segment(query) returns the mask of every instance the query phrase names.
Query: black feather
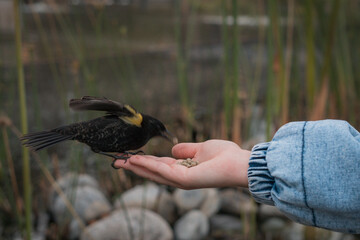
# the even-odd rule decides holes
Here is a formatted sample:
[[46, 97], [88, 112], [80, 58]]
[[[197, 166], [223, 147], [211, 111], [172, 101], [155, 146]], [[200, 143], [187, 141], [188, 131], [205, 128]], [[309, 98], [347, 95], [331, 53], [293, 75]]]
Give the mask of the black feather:
[[37, 151], [41, 149], [55, 144], [62, 141], [69, 140], [73, 137], [72, 136], [62, 135], [56, 132], [50, 131], [41, 131], [43, 132], [32, 133], [24, 135], [24, 136], [20, 138], [24, 145], [32, 149], [33, 150]]
[[[35, 151], [37, 151], [66, 140], [75, 140], [87, 144], [94, 152], [117, 158], [115, 155], [107, 154], [111, 152], [126, 153], [132, 150], [139, 149], [149, 141], [152, 137], [159, 136], [164, 137], [170, 141], [174, 141], [175, 138], [170, 135], [163, 124], [158, 120], [150, 116], [139, 113], [133, 108], [128, 105], [119, 103], [105, 98], [101, 98], [86, 96], [80, 99], [72, 99], [69, 104], [72, 109], [77, 110], [90, 110], [105, 111], [107, 115], [87, 121], [75, 123], [50, 130], [27, 134], [20, 138], [23, 144]], [[127, 156], [120, 158], [126, 161]]]
[[131, 116], [132, 114], [125, 106], [124, 104], [119, 103], [115, 101], [110, 100], [106, 98], [102, 98], [87, 96], [85, 96], [80, 99], [71, 99], [69, 103], [70, 108], [71, 108], [78, 111], [86, 110], [105, 111], [112, 114], [126, 116]]

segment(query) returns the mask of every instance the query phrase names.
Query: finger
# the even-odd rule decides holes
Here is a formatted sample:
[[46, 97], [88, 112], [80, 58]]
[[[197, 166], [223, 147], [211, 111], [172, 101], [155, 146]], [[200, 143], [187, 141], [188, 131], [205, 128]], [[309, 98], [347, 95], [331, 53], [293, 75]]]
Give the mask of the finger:
[[[131, 164], [130, 159], [135, 156], [141, 156], [142, 161], [153, 160], [161, 161], [162, 162], [168, 164], [172, 164], [176, 162], [176, 159], [165, 157], [157, 157], [150, 155], [133, 155], [125, 162], [124, 160], [120, 159], [116, 160], [114, 164], [116, 168], [117, 167], [126, 169], [130, 169], [129, 168]], [[128, 164], [129, 162], [130, 164]]]
[[177, 160], [173, 158], [167, 157], [158, 157], [150, 155], [141, 155], [141, 156], [144, 162], [145, 161], [150, 160], [154, 160], [162, 162], [168, 164], [168, 165], [176, 163]]
[[128, 170], [128, 169], [132, 167], [130, 162], [127, 159], [126, 163], [125, 161], [121, 159], [117, 159], [114, 163], [114, 167], [117, 168], [123, 168]]
[[193, 158], [200, 147], [202, 143], [182, 143], [175, 145], [172, 149], [172, 155], [176, 158], [184, 159], [189, 158]]
[[157, 172], [157, 170], [159, 167], [164, 168], [170, 168], [168, 164], [157, 159], [166, 159], [164, 158], [160, 158], [148, 156], [142, 156], [138, 155], [136, 156], [132, 156], [129, 160], [132, 165], [135, 165], [143, 167], [150, 170], [151, 171]]
[[187, 180], [186, 176], [186, 172], [189, 169], [185, 167], [177, 164], [174, 162], [170, 165], [165, 163], [161, 161], [155, 160], [150, 158], [144, 159], [143, 156], [135, 156], [130, 159], [131, 164], [140, 166], [145, 168], [159, 175], [165, 179], [173, 182], [181, 186], [182, 185], [186, 184]]
[[115, 167], [121, 168], [132, 171], [133, 172], [139, 176], [150, 179], [151, 180], [162, 184], [169, 185], [176, 187], [178, 187], [179, 186], [175, 183], [169, 180], [165, 179], [158, 174], [151, 171], [141, 166], [135, 165], [133, 164], [129, 161], [125, 163], [125, 162], [121, 160], [118, 160], [114, 162]]

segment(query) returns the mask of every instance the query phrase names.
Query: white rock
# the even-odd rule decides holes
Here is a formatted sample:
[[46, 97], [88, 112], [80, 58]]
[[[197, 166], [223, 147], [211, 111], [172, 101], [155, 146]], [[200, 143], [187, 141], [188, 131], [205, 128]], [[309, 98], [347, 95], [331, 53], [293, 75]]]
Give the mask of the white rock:
[[303, 240], [304, 238], [304, 230], [305, 226], [301, 224], [295, 222], [291, 222], [289, 226], [286, 227], [283, 231], [281, 235], [282, 237], [282, 239], [295, 240]]
[[218, 214], [211, 217], [210, 220], [211, 231], [214, 232], [218, 231], [229, 232], [234, 232], [241, 233], [243, 225], [240, 219], [240, 218], [229, 215], [222, 214]]
[[214, 188], [209, 188], [211, 189], [205, 189], [206, 194], [205, 198], [200, 207], [200, 210], [208, 217], [210, 217], [215, 214], [219, 211], [221, 205], [221, 201], [218, 190]]
[[[98, 190], [88, 186], [78, 187], [71, 191], [67, 190], [65, 193], [67, 197], [70, 201], [73, 207], [81, 219], [86, 223], [105, 215], [110, 212], [111, 208], [110, 204], [103, 194], [103, 193]], [[68, 210], [67, 206], [65, 202], [62, 197], [58, 196], [55, 200], [53, 204], [52, 210], [55, 217], [56, 222], [60, 224], [64, 224], [69, 222], [69, 220], [73, 218]]]
[[69, 239], [74, 240], [74, 239], [78, 239], [79, 238], [82, 231], [82, 230], [79, 223], [76, 219], [72, 219], [69, 226]]
[[[62, 191], [66, 191], [70, 189], [74, 189], [78, 187], [90, 186], [91, 187], [99, 190], [99, 186], [97, 181], [91, 176], [87, 174], [68, 173], [64, 176], [58, 179], [56, 182], [58, 184]], [[54, 187], [51, 188], [49, 200], [50, 206], [51, 206], [59, 194], [56, 192]]]
[[209, 232], [209, 221], [206, 215], [202, 212], [198, 210], [192, 210], [186, 214], [179, 219], [175, 224], [174, 229], [176, 239], [181, 240], [199, 239], [203, 239], [208, 236]]
[[283, 218], [288, 219], [279, 209], [274, 206], [263, 204], [261, 204], [259, 208], [259, 216], [262, 218], [276, 217], [280, 217]]
[[128, 240], [132, 239], [137, 240], [168, 240], [173, 239], [173, 233], [168, 223], [159, 215], [149, 210], [137, 208], [132, 208], [125, 210], [117, 210], [107, 217], [89, 225], [81, 235], [81, 240], [93, 239], [110, 240]]
[[207, 194], [205, 189], [187, 190], [180, 189], [176, 189], [173, 194], [173, 198], [178, 209], [180, 213], [181, 214], [193, 209], [199, 209], [205, 198]]
[[123, 193], [119, 198], [115, 200], [114, 204], [115, 208], [123, 208], [124, 206], [128, 208], [133, 207], [144, 208], [155, 211], [165, 218], [168, 222], [172, 223], [175, 219], [175, 205], [170, 194], [166, 189], [162, 189], [157, 185], [153, 183], [148, 183], [144, 185], [139, 185]]
[[225, 189], [221, 191], [220, 190], [221, 206], [221, 210], [224, 212], [237, 215], [245, 213], [255, 212], [256, 208], [255, 203], [251, 200], [250, 196], [236, 189], [228, 188], [230, 189]]
[[286, 224], [285, 221], [279, 218], [272, 217], [274, 218], [270, 218], [264, 222], [261, 226], [261, 228], [264, 232], [269, 233], [278, 233], [285, 228]]
[[138, 185], [124, 192], [114, 203], [115, 208], [119, 208], [123, 207], [121, 202], [122, 200], [126, 207], [141, 207], [153, 210], [156, 206], [160, 191], [159, 186], [153, 183], [148, 183], [144, 185]]
[[171, 224], [175, 222], [176, 218], [176, 213], [175, 215], [176, 209], [175, 204], [173, 200], [172, 195], [164, 189], [161, 189], [159, 198], [158, 203], [155, 208], [154, 211], [161, 215], [167, 222], [171, 223]]

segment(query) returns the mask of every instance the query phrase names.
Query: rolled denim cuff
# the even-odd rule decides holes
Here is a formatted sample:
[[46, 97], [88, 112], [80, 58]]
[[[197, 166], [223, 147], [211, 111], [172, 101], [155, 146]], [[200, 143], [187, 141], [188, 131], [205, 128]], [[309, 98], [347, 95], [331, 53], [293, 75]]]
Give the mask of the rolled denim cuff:
[[252, 150], [249, 162], [248, 175], [248, 184], [250, 192], [253, 197], [257, 202], [266, 204], [271, 205], [275, 205], [271, 195], [271, 191], [273, 187], [274, 183], [274, 179], [271, 175], [268, 169], [266, 160], [266, 156], [267, 152], [270, 142], [264, 142], [266, 143], [261, 143], [254, 146]]

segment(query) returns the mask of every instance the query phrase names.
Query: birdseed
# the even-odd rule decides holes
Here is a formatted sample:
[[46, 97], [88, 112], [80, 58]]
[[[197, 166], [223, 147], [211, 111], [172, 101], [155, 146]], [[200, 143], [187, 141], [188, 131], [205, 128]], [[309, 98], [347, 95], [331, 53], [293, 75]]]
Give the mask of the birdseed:
[[190, 168], [198, 165], [200, 163], [197, 161], [195, 161], [190, 158], [188, 158], [185, 160], [179, 161], [177, 164], [185, 166], [188, 168]]

